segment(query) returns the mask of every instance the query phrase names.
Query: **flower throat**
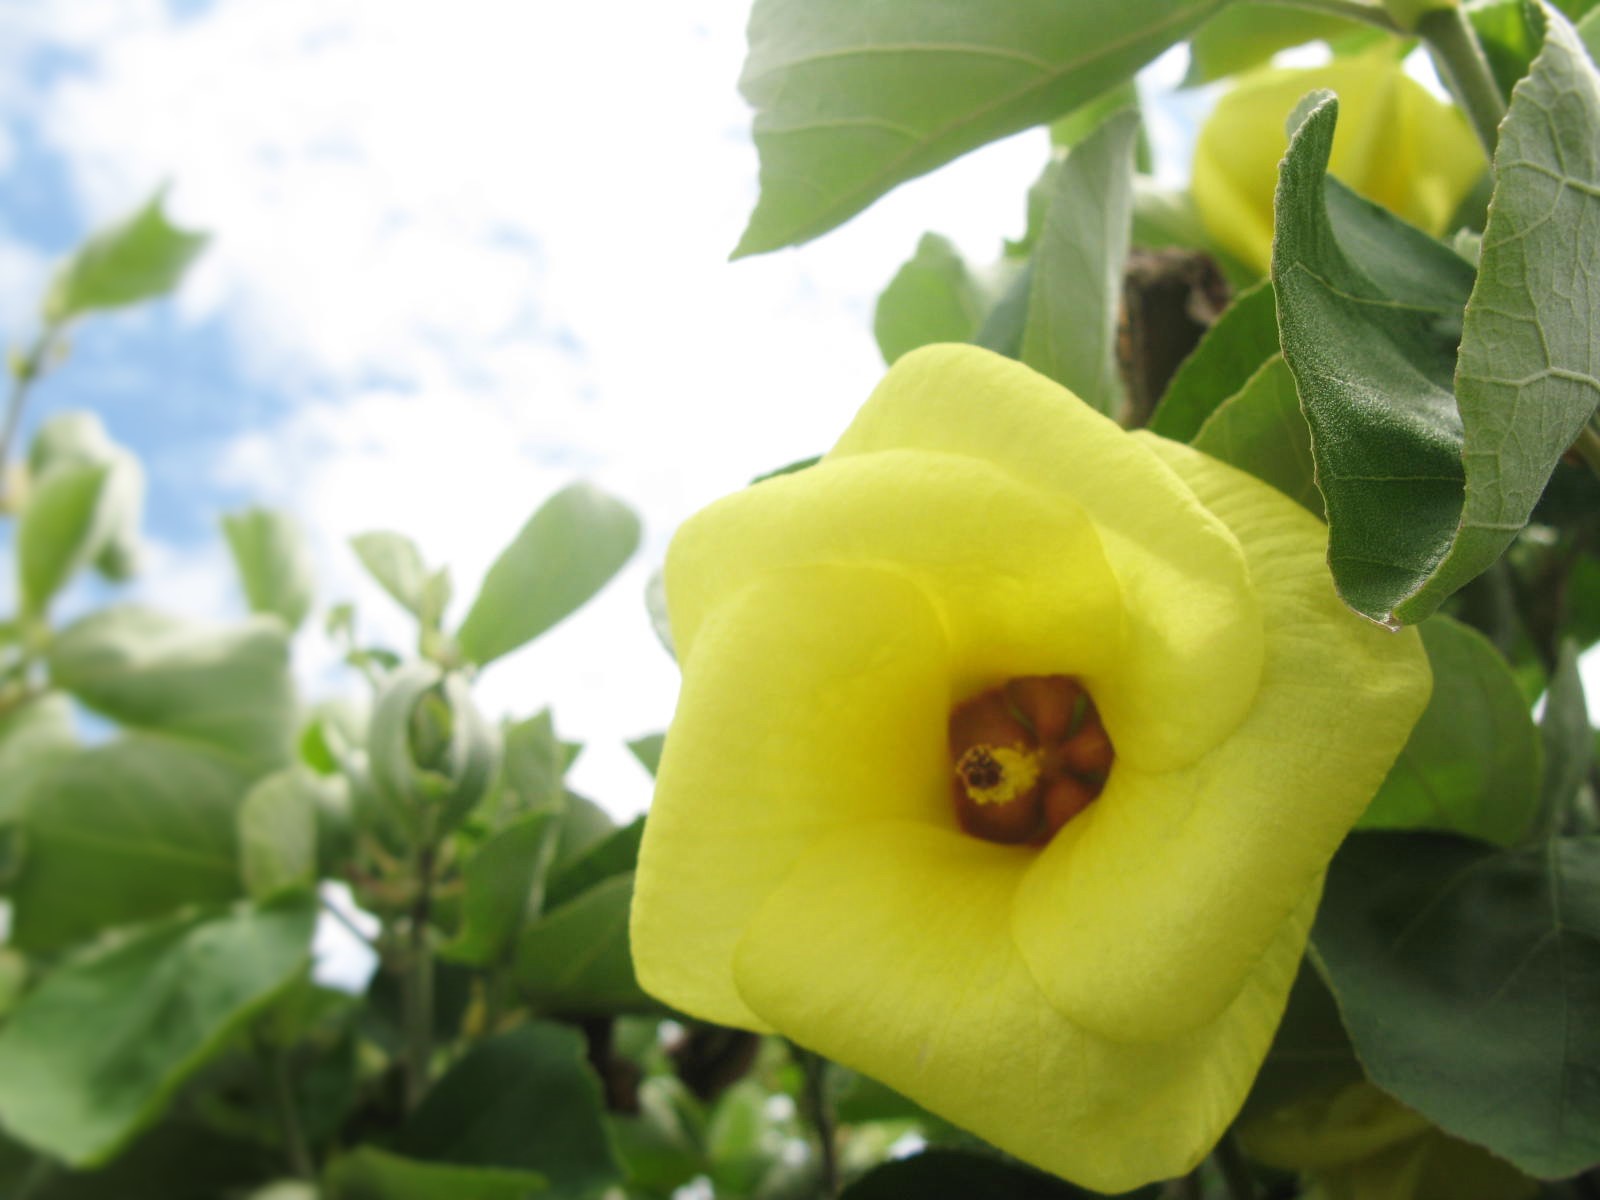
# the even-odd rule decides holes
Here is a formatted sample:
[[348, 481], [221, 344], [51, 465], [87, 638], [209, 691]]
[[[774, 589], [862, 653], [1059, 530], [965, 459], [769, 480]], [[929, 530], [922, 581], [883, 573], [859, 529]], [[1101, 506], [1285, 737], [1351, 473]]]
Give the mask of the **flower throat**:
[[972, 697], [952, 710], [949, 725], [949, 744], [953, 766], [952, 795], [961, 829], [974, 836], [1004, 844], [1043, 844], [1101, 793], [1114, 759], [1114, 751], [1090, 696], [1077, 680], [1063, 675], [1018, 677]]

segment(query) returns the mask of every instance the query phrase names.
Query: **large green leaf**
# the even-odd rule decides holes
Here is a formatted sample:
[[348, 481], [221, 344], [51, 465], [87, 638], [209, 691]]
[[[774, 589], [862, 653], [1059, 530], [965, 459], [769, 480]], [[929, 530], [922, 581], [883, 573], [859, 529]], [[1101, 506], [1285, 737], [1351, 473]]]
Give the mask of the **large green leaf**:
[[327, 1200], [532, 1200], [547, 1193], [549, 1182], [536, 1173], [490, 1168], [467, 1167], [407, 1159], [369, 1144], [331, 1162], [323, 1177], [323, 1192]]
[[1132, 221], [1133, 151], [1140, 123], [1136, 111], [1119, 112], [1072, 151], [1054, 173], [1043, 227], [1033, 254], [1033, 271], [1022, 349], [1023, 362], [1064, 385], [1092, 407], [1114, 416], [1122, 407], [1123, 389], [1117, 365], [1118, 318]]
[[1114, 6], [1079, 0], [996, 0], [979, 6], [962, 0], [895, 0], [867, 5], [844, 0], [756, 0], [749, 27], [750, 50], [739, 86], [756, 111], [753, 133], [761, 161], [761, 196], [735, 255], [758, 253], [809, 240], [842, 223], [893, 187], [997, 138], [1055, 118], [1097, 97], [1183, 37], [1219, 6], [1219, 0], [1127, 0]]
[[1316, 484], [1309, 427], [1303, 417], [1293, 377], [1280, 353], [1272, 355], [1246, 383], [1213, 411], [1192, 440], [1195, 448], [1246, 471], [1267, 482], [1321, 518], [1324, 505]]
[[1337, 39], [1368, 32], [1368, 26], [1332, 15], [1262, 3], [1232, 3], [1205, 23], [1189, 41], [1189, 67], [1183, 83], [1193, 87], [1267, 63], [1276, 52], [1312, 41]]
[[585, 1040], [575, 1028], [537, 1020], [475, 1045], [433, 1088], [399, 1135], [394, 1149], [413, 1158], [461, 1165], [533, 1171], [547, 1178], [557, 1194], [576, 1197], [595, 1194], [618, 1180], [619, 1170], [607, 1138], [601, 1085], [588, 1064]]
[[213, 1056], [306, 967], [316, 916], [315, 900], [303, 894], [289, 902], [263, 907], [242, 906], [222, 914], [191, 914], [156, 924], [59, 965], [26, 999], [0, 1033], [0, 1117], [11, 1134], [77, 1167], [102, 1163], [163, 1112], [177, 1087]]
[[63, 322], [86, 311], [123, 306], [159, 296], [174, 289], [209, 239], [206, 235], [185, 232], [170, 224], [162, 208], [164, 195], [158, 192], [146, 205], [127, 218], [94, 234], [58, 270], [43, 306], [47, 322]]
[[295, 701], [286, 634], [280, 621], [258, 617], [232, 626], [218, 627], [182, 620], [133, 606], [117, 606], [92, 613], [61, 632], [49, 649], [48, 664], [53, 682], [90, 708], [127, 726], [203, 743], [234, 755], [248, 770], [264, 771], [289, 760], [295, 731]]
[[1541, 756], [1538, 736], [1513, 673], [1491, 643], [1474, 629], [1438, 614], [1419, 626], [1435, 681], [1429, 703], [1359, 826], [1368, 829], [1428, 829], [1458, 832], [1507, 846], [1516, 844], [1528, 832], [1539, 805]]
[[295, 765], [262, 778], [248, 791], [237, 813], [241, 876], [249, 895], [264, 899], [280, 892], [315, 884], [318, 856], [318, 812], [327, 804], [326, 793], [339, 785], [333, 781], [321, 778], [307, 766]]
[[58, 466], [38, 482], [18, 522], [16, 549], [22, 607], [28, 613], [43, 614], [54, 596], [81, 569], [100, 553], [117, 522], [117, 492], [112, 465], [75, 463]]
[[923, 234], [913, 257], [902, 266], [879, 297], [874, 312], [874, 334], [884, 361], [891, 364], [908, 351], [927, 344], [970, 341], [975, 337], [989, 300], [956, 249], [948, 240], [934, 233]]
[[634, 878], [631, 872], [606, 879], [569, 902], [549, 912], [523, 932], [517, 946], [514, 975], [523, 996], [539, 1010], [559, 1015], [582, 1015], [658, 1011], [660, 1006], [640, 989], [632, 968], [628, 923]]
[[[987, 1155], [951, 1149], [929, 1149], [910, 1157], [882, 1164], [845, 1189], [840, 1200], [960, 1200], [1088, 1200], [1097, 1195], [1013, 1161]], [[1130, 1198], [1153, 1198], [1159, 1194], [1159, 1188], [1152, 1186], [1125, 1195]]]
[[1565, 1177], [1600, 1163], [1600, 900], [1600, 838], [1562, 839], [1512, 852], [1449, 835], [1370, 833], [1351, 836], [1332, 864], [1313, 939], [1358, 1054], [1372, 1081], [1449, 1132], [1483, 1145], [1531, 1175]]
[[36, 776], [73, 751], [76, 745], [72, 706], [60, 692], [48, 692], [0, 716], [0, 826], [19, 818], [30, 787]]
[[576, 610], [611, 579], [637, 548], [640, 535], [639, 519], [626, 505], [587, 484], [575, 484], [554, 495], [536, 512], [491, 567], [458, 633], [461, 650], [469, 661], [483, 665], [528, 642]]
[[1328, 1093], [1365, 1077], [1340, 1017], [1336, 1000], [1308, 957], [1302, 961], [1290, 992], [1285, 1012], [1239, 1116], [1241, 1122], [1263, 1117], [1315, 1093]]
[[222, 524], [252, 612], [274, 615], [282, 619], [291, 631], [298, 628], [310, 610], [314, 591], [314, 570], [308, 545], [299, 522], [283, 511], [253, 508], [223, 516]]
[[1280, 170], [1272, 267], [1283, 352], [1293, 373], [1313, 438], [1319, 484], [1330, 524], [1329, 564], [1344, 602], [1375, 620], [1393, 621], [1420, 576], [1446, 552], [1460, 511], [1462, 480], [1460, 420], [1450, 391], [1461, 310], [1472, 283], [1472, 267], [1446, 247], [1351, 193], [1325, 175], [1337, 116], [1337, 100], [1320, 92], [1293, 136]]
[[66, 757], [39, 775], [28, 792], [24, 822], [25, 858], [11, 893], [14, 913], [12, 940], [25, 951], [59, 949], [109, 926], [149, 919], [187, 904], [228, 900], [240, 894], [234, 815], [250, 781], [233, 760], [203, 747], [145, 735], [136, 735]]
[[1176, 440], [1190, 442], [1218, 406], [1241, 390], [1269, 359], [1280, 353], [1276, 308], [1270, 281], [1263, 280], [1238, 294], [1173, 376], [1148, 426], [1152, 432]]

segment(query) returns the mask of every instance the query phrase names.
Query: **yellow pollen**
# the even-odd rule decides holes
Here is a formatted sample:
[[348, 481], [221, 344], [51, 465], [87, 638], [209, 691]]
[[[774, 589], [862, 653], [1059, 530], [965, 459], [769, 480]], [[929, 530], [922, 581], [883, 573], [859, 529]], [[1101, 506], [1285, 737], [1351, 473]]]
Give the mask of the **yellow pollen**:
[[1039, 755], [1034, 751], [1006, 746], [980, 745], [968, 749], [956, 765], [967, 796], [978, 805], [997, 805], [1009, 803], [1029, 794], [1037, 784], [1041, 770]]

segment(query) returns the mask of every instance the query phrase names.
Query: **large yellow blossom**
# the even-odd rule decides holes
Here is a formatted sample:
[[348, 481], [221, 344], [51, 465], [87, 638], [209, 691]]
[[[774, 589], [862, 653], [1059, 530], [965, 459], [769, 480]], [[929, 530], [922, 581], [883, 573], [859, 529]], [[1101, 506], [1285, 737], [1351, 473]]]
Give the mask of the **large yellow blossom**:
[[1264, 274], [1270, 262], [1277, 167], [1289, 143], [1285, 124], [1298, 103], [1311, 91], [1329, 88], [1340, 97], [1340, 118], [1331, 154], [1330, 172], [1351, 189], [1437, 236], [1486, 167], [1482, 151], [1460, 110], [1436, 98], [1409, 76], [1392, 54], [1383, 50], [1309, 69], [1272, 68], [1245, 75], [1222, 97], [1198, 135], [1190, 188], [1206, 230], [1221, 246]]
[[[1330, 856], [1381, 780], [1426, 700], [1430, 679], [1418, 638], [1369, 625], [1340, 606], [1324, 563], [1325, 528], [1270, 487], [1181, 445], [1122, 430], [1031, 369], [972, 347], [936, 346], [902, 357], [821, 464], [730, 496], [685, 523], [668, 553], [665, 590], [684, 680], [641, 853], [631, 929], [635, 963], [645, 989], [698, 1018], [773, 1031], [878, 1078], [1023, 1159], [1102, 1191], [1186, 1171], [1206, 1153], [1239, 1107], [1281, 1016]], [[1011, 804], [1031, 806], [1021, 823], [984, 822]]]

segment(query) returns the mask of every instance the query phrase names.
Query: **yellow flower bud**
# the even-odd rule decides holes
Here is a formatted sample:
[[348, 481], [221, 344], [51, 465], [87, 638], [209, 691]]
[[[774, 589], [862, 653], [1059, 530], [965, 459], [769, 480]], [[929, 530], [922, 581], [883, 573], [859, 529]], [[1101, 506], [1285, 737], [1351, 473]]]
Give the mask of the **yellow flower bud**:
[[1325, 562], [1326, 528], [1268, 485], [1172, 441], [1126, 432], [1026, 366], [969, 346], [932, 346], [900, 358], [832, 451], [812, 469], [767, 480], [713, 505], [680, 528], [666, 559], [666, 600], [685, 677], [639, 859], [630, 936], [640, 983], [674, 1008], [723, 1024], [772, 1031], [875, 1077], [1021, 1158], [1098, 1190], [1116, 1192], [1191, 1169], [1208, 1151], [1238, 1110], [1280, 1019], [1332, 853], [1379, 784], [1427, 699], [1430, 672], [1414, 630], [1392, 635], [1339, 604]]
[[1340, 119], [1332, 151], [1330, 172], [1353, 190], [1434, 235], [1444, 234], [1448, 220], [1485, 169], [1484, 154], [1460, 111], [1430, 94], [1385, 50], [1310, 69], [1268, 69], [1245, 76], [1221, 99], [1198, 135], [1190, 187], [1205, 228], [1220, 246], [1265, 274], [1270, 262], [1277, 167], [1288, 145], [1285, 123], [1301, 99], [1316, 89], [1330, 89], [1340, 97]]

